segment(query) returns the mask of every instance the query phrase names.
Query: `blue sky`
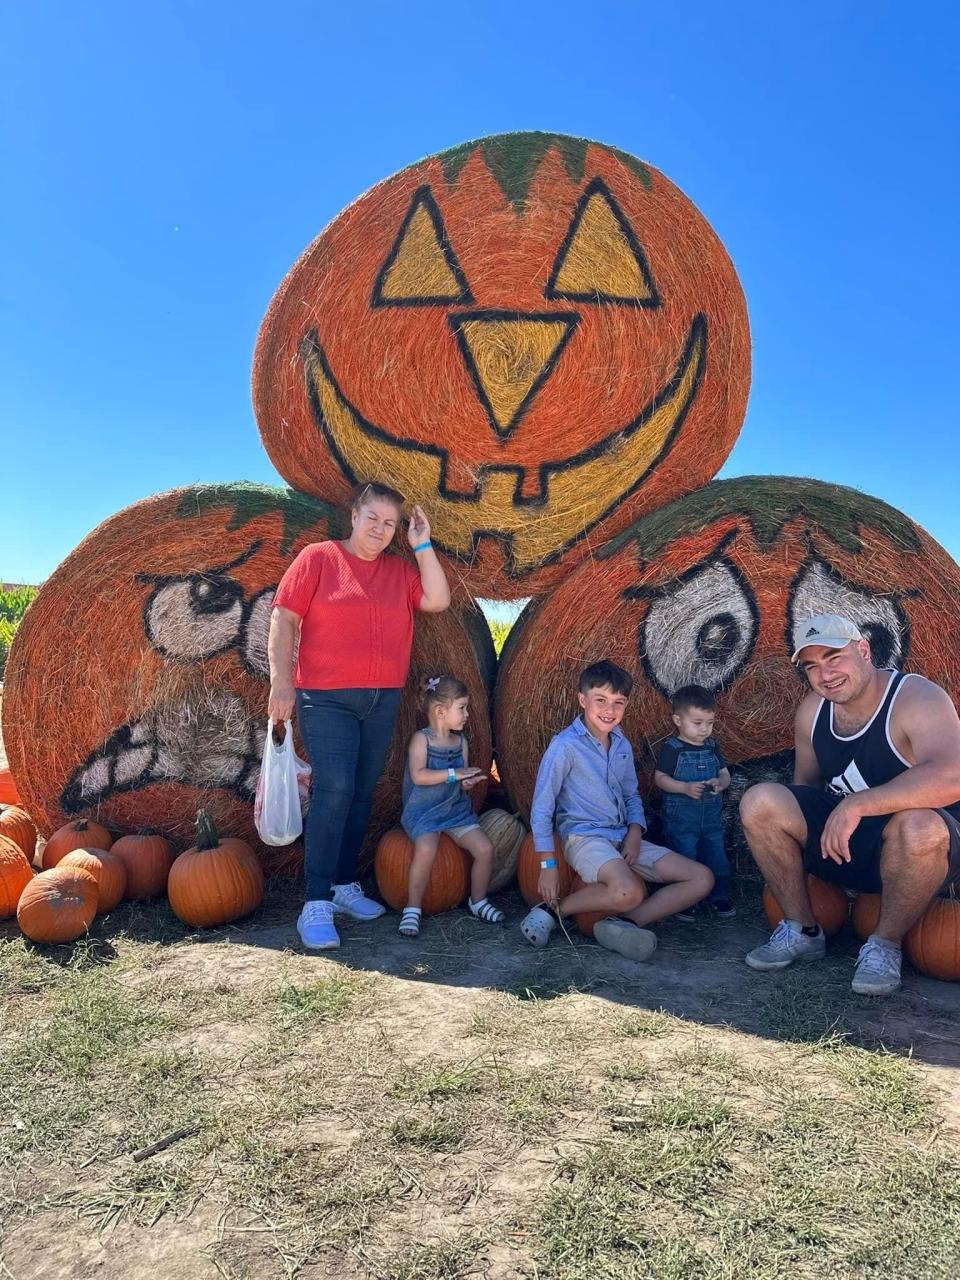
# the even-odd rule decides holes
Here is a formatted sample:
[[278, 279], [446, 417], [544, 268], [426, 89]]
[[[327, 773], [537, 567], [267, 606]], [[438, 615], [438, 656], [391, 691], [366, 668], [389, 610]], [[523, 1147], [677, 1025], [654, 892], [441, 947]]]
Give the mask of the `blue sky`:
[[700, 207], [728, 247], [747, 295], [754, 347], [754, 380], [746, 422], [723, 476], [770, 471], [855, 485], [902, 508], [960, 559], [957, 363], [959, 27], [955, 6], [931, 3], [689, 4], [522, 2], [464, 5], [170, 0], [154, 7], [94, 0], [85, 5], [27, 0], [5, 8], [0, 60], [3, 197], [0, 201], [0, 390], [6, 481], [0, 511], [0, 579], [39, 582], [100, 520], [145, 495], [186, 483], [238, 479], [279, 482], [260, 446], [249, 400], [250, 361], [257, 328], [274, 290], [295, 257], [341, 207], [379, 179], [425, 154], [486, 133], [532, 128], [586, 135], [631, 151], [667, 173]]

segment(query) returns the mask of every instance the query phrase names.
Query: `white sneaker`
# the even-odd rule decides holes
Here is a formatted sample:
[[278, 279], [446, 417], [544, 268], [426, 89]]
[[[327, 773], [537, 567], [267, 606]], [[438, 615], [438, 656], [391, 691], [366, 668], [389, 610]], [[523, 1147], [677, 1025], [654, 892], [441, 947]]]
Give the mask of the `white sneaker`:
[[333, 903], [326, 900], [313, 900], [305, 903], [297, 922], [297, 929], [304, 946], [309, 949], [322, 950], [339, 948], [340, 939], [333, 922]]
[[796, 961], [812, 961], [822, 959], [825, 955], [825, 936], [819, 927], [817, 935], [812, 937], [803, 933], [801, 927], [797, 922], [784, 919], [775, 929], [768, 942], [753, 949], [745, 957], [746, 964], [756, 970], [777, 970], [785, 968]]
[[620, 918], [612, 917], [599, 920], [594, 927], [594, 938], [602, 946], [634, 961], [641, 962], [648, 960], [657, 948], [657, 937], [653, 932]]
[[874, 939], [872, 934], [860, 949], [854, 977], [852, 983], [852, 989], [856, 994], [873, 995], [890, 995], [901, 987], [901, 952], [899, 948]]
[[385, 914], [386, 908], [381, 904], [365, 896], [358, 882], [333, 886], [333, 913], [342, 913], [360, 921], [370, 921]]

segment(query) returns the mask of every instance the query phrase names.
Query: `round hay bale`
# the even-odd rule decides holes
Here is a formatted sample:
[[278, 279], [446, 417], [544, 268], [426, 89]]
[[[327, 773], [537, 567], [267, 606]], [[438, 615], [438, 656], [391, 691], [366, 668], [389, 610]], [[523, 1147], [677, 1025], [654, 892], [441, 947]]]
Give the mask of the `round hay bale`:
[[494, 852], [489, 892], [494, 893], [500, 891], [512, 882], [516, 875], [517, 863], [520, 847], [527, 833], [527, 829], [515, 814], [494, 808], [486, 810], [479, 817], [479, 824], [493, 844]]
[[[265, 731], [268, 678], [266, 643], [273, 592], [286, 566], [304, 545], [345, 531], [345, 513], [292, 491], [242, 483], [192, 487], [146, 499], [113, 516], [87, 537], [44, 584], [18, 630], [7, 665], [3, 704], [3, 736], [24, 805], [45, 834], [82, 814], [124, 831], [153, 830], [181, 849], [192, 844], [195, 813], [205, 807], [222, 833], [255, 842], [252, 804]], [[418, 616], [408, 685], [383, 779], [375, 795], [368, 846], [399, 817], [401, 781], [408, 739], [422, 718], [416, 704], [417, 681], [423, 673], [450, 670], [467, 684], [471, 697], [471, 759], [486, 771], [491, 759], [487, 678], [491, 656], [475, 650], [479, 629], [469, 633], [462, 620], [471, 607], [462, 603], [442, 614]], [[471, 792], [480, 807], [483, 787]]]
[[264, 446], [281, 475], [297, 488], [342, 503], [355, 479], [373, 476], [393, 484], [428, 511], [436, 544], [458, 560], [467, 585], [479, 595], [508, 600], [546, 590], [635, 517], [709, 481], [730, 452], [742, 424], [749, 383], [749, 332], [743, 292], [724, 248], [700, 212], [662, 173], [617, 148], [565, 135], [529, 132], [485, 137], [427, 158], [386, 179], [345, 209], [304, 252], [280, 286], [263, 321], [254, 355], [253, 398]]
[[499, 772], [512, 803], [527, 819], [538, 765], [550, 738], [577, 714], [576, 683], [583, 666], [605, 657], [628, 669], [636, 681], [622, 726], [634, 748], [641, 785], [649, 795], [658, 747], [672, 729], [669, 696], [680, 685], [698, 682], [718, 695], [716, 734], [734, 779], [726, 806], [734, 836], [737, 799], [747, 785], [760, 780], [789, 780], [792, 775], [793, 716], [807, 686], [788, 660], [793, 622], [820, 611], [850, 615], [871, 640], [877, 666], [893, 665], [928, 676], [957, 698], [960, 693], [960, 652], [942, 621], [954, 615], [960, 592], [960, 567], [918, 526], [887, 504], [848, 488], [792, 477], [749, 477], [718, 481], [640, 520], [541, 601], [530, 605], [512, 631], [502, 652], [495, 704], [495, 734]]

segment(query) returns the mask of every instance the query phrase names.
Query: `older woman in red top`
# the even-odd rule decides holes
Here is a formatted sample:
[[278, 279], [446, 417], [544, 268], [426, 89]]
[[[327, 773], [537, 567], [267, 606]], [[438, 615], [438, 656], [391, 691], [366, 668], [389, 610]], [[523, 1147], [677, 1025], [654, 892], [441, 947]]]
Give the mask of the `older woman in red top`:
[[[416, 559], [416, 569], [398, 556], [385, 553], [401, 521], [403, 496], [389, 487], [372, 483], [357, 487], [352, 504], [352, 530], [348, 540], [313, 543], [298, 554], [282, 578], [275, 596], [269, 638], [271, 683], [268, 712], [276, 723], [289, 718], [296, 703], [300, 730], [312, 767], [312, 789], [305, 833], [305, 904], [296, 925], [305, 947], [328, 950], [339, 945], [334, 912], [368, 921], [384, 913], [384, 907], [364, 896], [354, 880], [359, 849], [367, 825], [373, 791], [382, 772], [409, 663], [415, 611], [439, 612], [449, 607], [450, 593], [444, 572], [430, 542], [430, 527], [421, 507], [413, 507], [407, 535]], [[292, 665], [299, 636], [295, 673]]]

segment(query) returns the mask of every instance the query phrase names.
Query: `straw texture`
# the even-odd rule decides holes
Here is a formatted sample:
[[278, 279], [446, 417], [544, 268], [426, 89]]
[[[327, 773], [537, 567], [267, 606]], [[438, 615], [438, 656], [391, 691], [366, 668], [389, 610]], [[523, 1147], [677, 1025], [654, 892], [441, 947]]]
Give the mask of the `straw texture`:
[[509, 599], [544, 591], [633, 519], [710, 480], [729, 452], [741, 427], [749, 383], [749, 334], [744, 300], [732, 263], [703, 216], [665, 176], [635, 158], [605, 145], [563, 135], [519, 133], [481, 139], [421, 161], [382, 182], [343, 211], [307, 249], [280, 286], [261, 327], [254, 358], [253, 397], [263, 442], [279, 472], [296, 488], [342, 503], [354, 479], [372, 476], [394, 485], [428, 511], [436, 543], [457, 560], [467, 586], [481, 596]]
[[[265, 729], [268, 676], [266, 641], [273, 591], [292, 556], [310, 542], [342, 534], [349, 525], [344, 512], [293, 491], [246, 484], [225, 484], [177, 490], [146, 499], [111, 517], [85, 539], [42, 587], [19, 628], [8, 662], [3, 704], [3, 737], [24, 806], [45, 834], [81, 813], [127, 832], [151, 826], [181, 849], [191, 844], [197, 808], [207, 808], [221, 833], [255, 841], [252, 804]], [[493, 644], [478, 657], [475, 638], [483, 635], [462, 602], [444, 614], [417, 617], [411, 673], [385, 775], [375, 795], [370, 840], [397, 820], [406, 742], [419, 720], [414, 691], [420, 673], [453, 670], [471, 689], [471, 757], [484, 769], [491, 763], [488, 690]], [[264, 853], [268, 870], [292, 858], [289, 852]]]

